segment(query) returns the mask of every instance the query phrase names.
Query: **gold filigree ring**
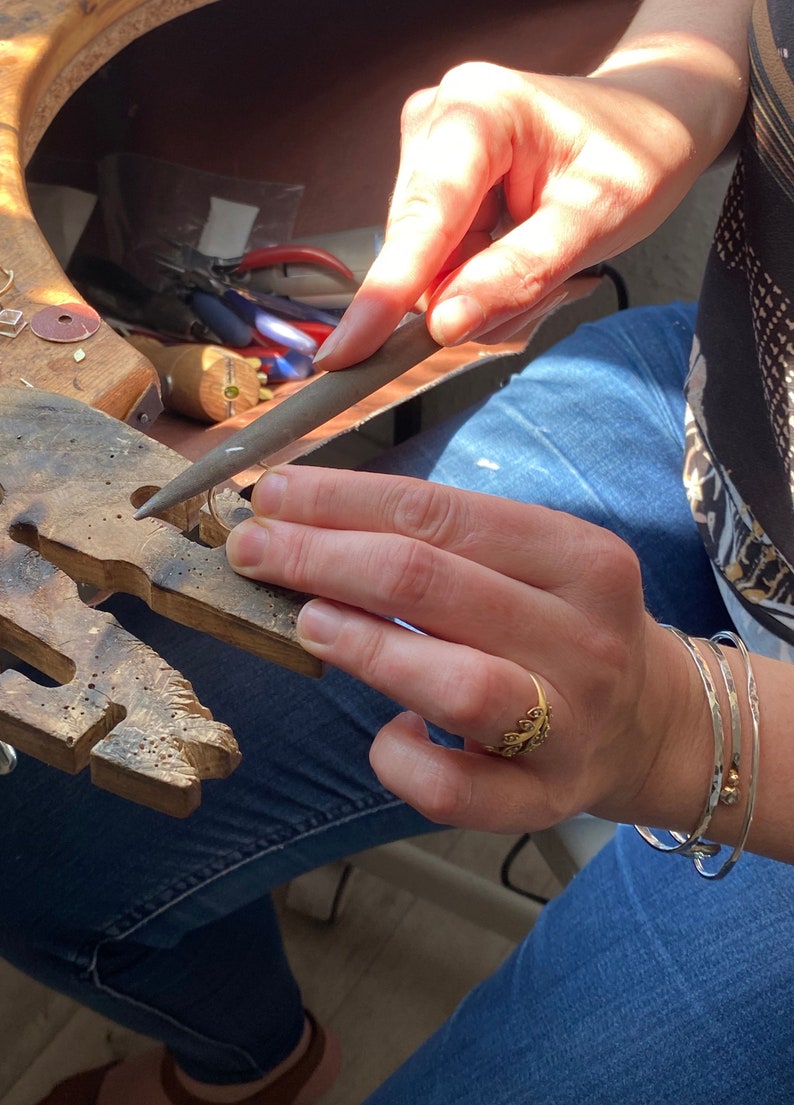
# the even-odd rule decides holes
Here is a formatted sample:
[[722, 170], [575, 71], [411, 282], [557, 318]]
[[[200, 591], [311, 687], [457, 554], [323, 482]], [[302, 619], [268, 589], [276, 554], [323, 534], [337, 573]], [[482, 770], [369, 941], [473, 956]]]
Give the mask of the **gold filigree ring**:
[[552, 716], [552, 709], [548, 702], [545, 692], [536, 676], [530, 672], [530, 677], [535, 685], [538, 695], [538, 702], [536, 706], [529, 708], [523, 716], [517, 720], [515, 730], [502, 733], [501, 743], [497, 746], [485, 746], [486, 751], [508, 758], [533, 751], [543, 745], [549, 735]]

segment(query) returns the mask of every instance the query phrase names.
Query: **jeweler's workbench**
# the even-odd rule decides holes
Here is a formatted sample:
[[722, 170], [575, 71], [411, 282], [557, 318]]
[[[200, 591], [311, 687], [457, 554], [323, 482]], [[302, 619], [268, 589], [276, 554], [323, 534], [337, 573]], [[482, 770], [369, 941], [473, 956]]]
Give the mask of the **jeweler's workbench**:
[[28, 325], [15, 338], [0, 338], [0, 383], [26, 379], [35, 386], [64, 393], [125, 420], [141, 415], [151, 417], [158, 411], [156, 376], [149, 363], [101, 323], [92, 337], [84, 360], [75, 363], [76, 344], [55, 344], [35, 336], [28, 322], [41, 308], [81, 303], [39, 230], [28, 203], [24, 168], [52, 119], [70, 95], [116, 52], [148, 30], [202, 4], [200, 0], [98, 0], [5, 0], [0, 21], [0, 267], [13, 273], [13, 284], [2, 300], [2, 308], [21, 312]]
[[[284, 11], [255, 0], [5, 0], [0, 13], [0, 290], [0, 402], [0, 649], [42, 671], [60, 685], [45, 689], [12, 669], [0, 674], [0, 737], [63, 770], [78, 771], [91, 760], [94, 782], [129, 798], [182, 817], [198, 803], [200, 779], [228, 775], [240, 758], [233, 736], [220, 721], [213, 720], [181, 677], [121, 629], [110, 616], [82, 605], [74, 581], [135, 592], [161, 612], [281, 663], [316, 674], [314, 662], [296, 646], [292, 626], [302, 598], [261, 588], [228, 572], [221, 552], [182, 537], [201, 517], [197, 503], [181, 518], [132, 522], [130, 502], [144, 485], [159, 485], [268, 406], [208, 428], [163, 416], [157, 376], [149, 362], [93, 312], [70, 284], [36, 222], [28, 200], [25, 170], [37, 147], [67, 157], [79, 150], [86, 128], [75, 124], [73, 105], [90, 98], [93, 76], [121, 51], [124, 91], [132, 98], [123, 147], [188, 164], [198, 145], [202, 168], [253, 179], [299, 181], [306, 189], [295, 234], [307, 235], [382, 222], [396, 165], [400, 105], [412, 90], [437, 81], [446, 68], [474, 57], [549, 71], [585, 72], [602, 57], [637, 8], [636, 0], [539, 0], [527, 9], [499, 0], [486, 11], [469, 0], [438, 0], [422, 8], [422, 28], [405, 28], [402, 12], [353, 0], [337, 15], [323, 7], [307, 14], [328, 23], [322, 34], [305, 35], [306, 1]], [[293, 447], [282, 460], [294, 458], [464, 371], [483, 351], [468, 347], [441, 352]], [[229, 117], [257, 138], [230, 145]], [[282, 36], [286, 48], [271, 52], [263, 71], [260, 43]], [[219, 543], [205, 514], [200, 529], [207, 546]], [[168, 96], [151, 74], [161, 74], [180, 94]], [[138, 434], [142, 427], [178, 452]], [[234, 512], [246, 509], [234, 496], [224, 504]], [[276, 402], [300, 385], [285, 385]], [[201, 121], [191, 138], [186, 123]], [[232, 75], [221, 82], [218, 67]]]

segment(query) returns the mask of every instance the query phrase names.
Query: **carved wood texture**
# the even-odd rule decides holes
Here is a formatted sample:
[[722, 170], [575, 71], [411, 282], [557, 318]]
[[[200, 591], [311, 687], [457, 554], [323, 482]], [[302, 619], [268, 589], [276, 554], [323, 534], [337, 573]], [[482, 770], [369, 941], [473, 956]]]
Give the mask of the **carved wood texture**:
[[[225, 777], [240, 760], [233, 734], [201, 705], [189, 683], [152, 651], [125, 631], [111, 616], [82, 602], [75, 582], [136, 595], [161, 614], [263, 657], [310, 675], [319, 675], [320, 665], [296, 643], [294, 624], [305, 597], [238, 577], [229, 567], [222, 548], [208, 547], [184, 535], [198, 527], [203, 540], [215, 545], [223, 538], [199, 499], [174, 510], [166, 519], [134, 520], [133, 508], [185, 466], [183, 458], [129, 426], [67, 397], [24, 387], [0, 389], [0, 646], [58, 683], [46, 688], [15, 669], [0, 673], [0, 736], [16, 747], [65, 771], [78, 772], [90, 763], [92, 780], [106, 789], [177, 816], [185, 816], [199, 803], [201, 779]], [[220, 495], [218, 507], [232, 523], [249, 511], [246, 503], [230, 490]]]

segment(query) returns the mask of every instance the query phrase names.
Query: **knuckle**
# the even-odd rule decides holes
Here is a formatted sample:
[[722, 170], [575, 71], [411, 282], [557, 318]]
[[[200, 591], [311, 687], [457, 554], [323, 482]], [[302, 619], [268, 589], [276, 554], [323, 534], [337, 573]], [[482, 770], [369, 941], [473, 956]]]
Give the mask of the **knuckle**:
[[620, 678], [636, 664], [636, 627], [645, 609], [640, 564], [635, 552], [619, 537], [607, 530], [588, 525], [568, 566], [573, 583], [567, 588], [574, 606], [578, 608], [588, 627], [585, 635], [589, 681], [599, 698], [598, 688], [611, 695], [616, 678]]
[[589, 587], [593, 593], [629, 594], [641, 590], [641, 570], [638, 558], [629, 545], [619, 537], [607, 530], [596, 529], [592, 546], [589, 550], [587, 573]]
[[452, 731], [460, 735], [489, 739], [493, 736], [495, 705], [499, 700], [494, 691], [491, 681], [483, 671], [469, 671], [464, 679], [459, 676], [450, 690], [455, 696], [450, 718]]
[[626, 542], [608, 529], [595, 523], [574, 521], [573, 525], [568, 527], [557, 550], [561, 567], [571, 583], [564, 589], [582, 593], [598, 607], [605, 600], [615, 603], [622, 598], [641, 593], [642, 587], [641, 570], [638, 557]]
[[442, 772], [431, 772], [424, 778], [422, 791], [418, 805], [420, 812], [430, 820], [438, 824], [450, 824], [460, 820], [472, 804], [471, 783], [465, 775], [452, 769], [448, 761], [446, 770]]
[[411, 134], [425, 119], [435, 100], [436, 92], [435, 88], [424, 88], [415, 91], [407, 98], [403, 106], [401, 116], [401, 129], [404, 134]]
[[439, 201], [442, 186], [433, 176], [429, 175], [421, 168], [416, 168], [412, 174], [397, 210], [393, 210], [389, 213], [387, 232], [388, 236], [418, 235], [429, 238], [441, 244], [446, 253], [450, 253], [456, 244], [456, 236], [443, 215]]
[[427, 483], [413, 483], [392, 490], [393, 504], [391, 512], [396, 531], [433, 545], [445, 547], [453, 541], [459, 527], [457, 506], [447, 488]]
[[315, 532], [310, 528], [299, 525], [289, 525], [288, 530], [281, 526], [272, 528], [271, 532], [276, 533], [279, 547], [274, 549], [272, 554], [276, 563], [281, 563], [285, 575], [289, 581], [289, 585], [298, 589], [312, 589], [312, 574], [319, 559]]
[[300, 516], [309, 521], [315, 519], [322, 518], [326, 512], [328, 499], [333, 497], [335, 490], [335, 475], [332, 474], [330, 484], [324, 481], [311, 478], [301, 480], [300, 491]]
[[434, 548], [410, 538], [403, 538], [396, 543], [393, 555], [382, 566], [382, 593], [388, 602], [398, 610], [406, 603], [414, 605], [422, 602], [434, 588], [438, 575], [437, 559]]
[[508, 304], [515, 310], [521, 310], [534, 303], [547, 288], [553, 279], [546, 259], [514, 246], [499, 251], [499, 283], [504, 289]]
[[377, 682], [383, 674], [383, 668], [385, 652], [385, 644], [381, 626], [377, 622], [373, 621], [362, 626], [357, 624], [354, 639], [350, 642], [350, 647], [355, 650], [357, 662], [357, 673], [360, 679], [365, 682]]
[[539, 827], [546, 828], [557, 825], [581, 811], [578, 804], [568, 788], [560, 789], [551, 779], [536, 775], [534, 779], [534, 791], [533, 816]]
[[505, 684], [504, 678], [494, 670], [486, 657], [481, 656], [466, 663], [462, 659], [447, 673], [446, 686], [439, 688], [438, 701], [445, 704], [444, 718], [440, 721], [448, 731], [460, 736], [480, 740], [490, 741], [499, 725], [495, 719], [502, 710], [505, 702], [511, 702], [512, 692]]
[[460, 103], [474, 106], [475, 101], [480, 100], [482, 92], [486, 89], [491, 89], [495, 95], [505, 85], [509, 71], [489, 62], [477, 61], [467, 61], [453, 67], [444, 74], [439, 85], [440, 98], [449, 104]]

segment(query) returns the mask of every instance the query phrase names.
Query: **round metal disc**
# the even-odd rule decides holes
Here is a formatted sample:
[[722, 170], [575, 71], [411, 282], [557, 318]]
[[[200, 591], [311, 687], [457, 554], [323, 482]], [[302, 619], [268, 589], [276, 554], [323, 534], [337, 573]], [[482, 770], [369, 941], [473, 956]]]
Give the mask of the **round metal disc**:
[[100, 316], [91, 308], [84, 304], [70, 302], [41, 308], [30, 320], [30, 327], [34, 334], [45, 340], [55, 342], [74, 342], [83, 340], [94, 334], [100, 326]]

